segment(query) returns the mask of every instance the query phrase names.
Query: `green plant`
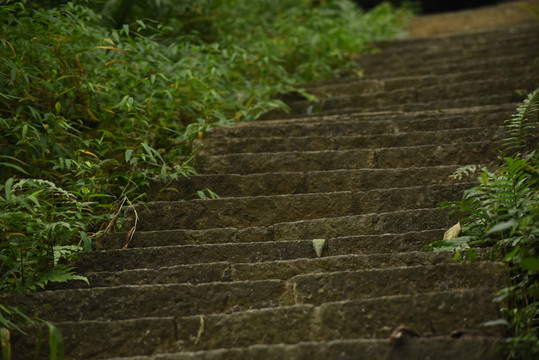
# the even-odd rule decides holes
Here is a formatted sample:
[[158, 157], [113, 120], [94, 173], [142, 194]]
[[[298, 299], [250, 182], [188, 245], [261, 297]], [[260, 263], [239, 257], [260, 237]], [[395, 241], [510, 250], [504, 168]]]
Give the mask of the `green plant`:
[[[0, 244], [0, 292], [24, 292], [44, 288], [50, 282], [84, 279], [73, 272], [70, 261], [80, 252], [98, 248], [108, 232], [123, 228], [119, 215], [124, 205], [144, 200], [150, 178], [159, 177], [164, 184], [195, 172], [190, 163], [193, 157], [192, 140], [203, 137], [208, 128], [256, 119], [272, 109], [288, 109], [275, 95], [294, 90], [312, 99], [298, 84], [351, 73], [358, 70], [351, 56], [371, 50], [369, 42], [395, 36], [410, 13], [409, 8], [395, 8], [385, 4], [366, 14], [345, 0], [318, 1], [172, 0], [35, 1], [29, 0], [3, 0], [0, 9]], [[206, 189], [195, 194], [202, 198], [216, 198], [216, 194]]]
[[[506, 343], [510, 359], [527, 359], [536, 358], [539, 354], [539, 170], [539, 160], [536, 149], [526, 152], [534, 144], [527, 141], [535, 138], [529, 134], [536, 129], [539, 97], [539, 90], [534, 90], [504, 126], [503, 150], [513, 155], [501, 157], [502, 164], [496, 171], [490, 171], [485, 168], [479, 178], [479, 185], [465, 192], [462, 200], [442, 203], [441, 207], [461, 216], [462, 236], [435, 242], [424, 248], [428, 250], [445, 250], [456, 251], [456, 258], [462, 258], [461, 252], [465, 252], [464, 258], [475, 259], [477, 247], [491, 247], [494, 253], [502, 256], [504, 261], [510, 265], [512, 281], [511, 286], [500, 291], [495, 301], [505, 300], [510, 306], [501, 309], [509, 320], [495, 321], [490, 324], [508, 324], [511, 334]], [[466, 173], [465, 169], [458, 173]]]
[[[0, 305], [0, 343], [2, 351], [2, 360], [11, 360], [13, 355], [11, 348], [11, 335], [13, 331], [26, 335], [26, 333], [21, 329], [21, 325], [31, 325], [42, 324], [47, 327], [49, 334], [49, 352], [51, 360], [62, 360], [64, 356], [64, 350], [63, 337], [57, 328], [49, 322], [38, 319], [32, 319], [17, 307], [9, 306]], [[38, 348], [42, 345], [38, 342], [37, 346]]]

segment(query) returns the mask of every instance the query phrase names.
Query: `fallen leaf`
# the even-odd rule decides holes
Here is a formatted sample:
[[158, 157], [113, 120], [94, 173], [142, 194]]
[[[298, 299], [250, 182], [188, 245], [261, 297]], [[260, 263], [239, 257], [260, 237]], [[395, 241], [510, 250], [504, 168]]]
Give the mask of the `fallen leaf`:
[[313, 239], [313, 247], [318, 257], [321, 257], [325, 244], [326, 240], [324, 239]]
[[443, 240], [447, 240], [459, 237], [461, 233], [461, 229], [462, 230], [460, 222], [459, 222], [445, 232], [443, 238]]

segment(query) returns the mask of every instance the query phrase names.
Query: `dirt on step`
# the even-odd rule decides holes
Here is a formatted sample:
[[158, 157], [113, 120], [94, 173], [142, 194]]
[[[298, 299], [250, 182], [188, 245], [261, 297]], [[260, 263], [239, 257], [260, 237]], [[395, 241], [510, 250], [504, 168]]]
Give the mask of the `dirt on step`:
[[[447, 13], [419, 16], [412, 19], [409, 23], [407, 27], [408, 38], [419, 38], [437, 36], [444, 36], [469, 32], [483, 31], [515, 27], [530, 24], [537, 24], [539, 20], [537, 13], [539, 10], [539, 0], [525, 0], [523, 1], [509, 1], [501, 3], [497, 5], [462, 11]], [[533, 15], [530, 9], [534, 9], [536, 15]]]

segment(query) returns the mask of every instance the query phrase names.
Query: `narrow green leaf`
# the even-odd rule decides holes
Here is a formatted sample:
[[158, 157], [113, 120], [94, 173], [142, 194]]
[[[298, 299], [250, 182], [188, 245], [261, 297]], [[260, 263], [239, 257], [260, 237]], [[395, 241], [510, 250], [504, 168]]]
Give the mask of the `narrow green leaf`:
[[12, 358], [11, 346], [10, 337], [10, 332], [7, 328], [3, 327], [1, 328], [0, 329], [0, 344], [1, 344], [3, 360], [11, 360]]
[[25, 139], [27, 135], [28, 129], [28, 125], [26, 124], [24, 124], [22, 130], [22, 134], [21, 136], [22, 140], [26, 140]]
[[53, 360], [64, 360], [64, 344], [63, 337], [59, 330], [55, 326], [48, 322], [46, 322], [49, 329], [49, 337], [50, 359]]
[[198, 195], [200, 199], [205, 200], [209, 199], [208, 198], [205, 193], [201, 190], [199, 190], [198, 192], [197, 190], [197, 195]]
[[28, 175], [28, 172], [27, 172], [19, 166], [14, 164], [2, 162], [0, 162], [0, 166], [4, 166], [16, 169], [17, 170], [26, 175]]
[[13, 178], [9, 178], [5, 183], [4, 185], [4, 189], [6, 198], [6, 202], [8, 202], [8, 204], [11, 200], [11, 193], [13, 181], [14, 180]]

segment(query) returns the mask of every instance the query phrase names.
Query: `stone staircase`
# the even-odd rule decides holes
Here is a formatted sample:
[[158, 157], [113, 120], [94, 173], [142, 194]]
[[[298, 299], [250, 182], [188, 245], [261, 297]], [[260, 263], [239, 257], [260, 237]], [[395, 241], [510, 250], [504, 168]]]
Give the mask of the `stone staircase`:
[[[496, 262], [461, 263], [453, 261], [453, 253], [419, 251], [424, 245], [442, 238], [443, 232], [457, 221], [436, 208], [439, 201], [460, 199], [464, 189], [473, 186], [473, 178], [457, 181], [448, 176], [465, 164], [490, 164], [496, 157], [496, 132], [522, 99], [515, 90], [532, 90], [538, 85], [539, 25], [426, 39], [393, 41], [379, 44], [381, 52], [358, 59], [365, 70], [365, 77], [306, 85], [322, 99], [314, 105], [292, 94], [286, 98], [293, 115], [271, 113], [265, 120], [209, 131], [194, 164], [200, 174], [179, 181], [164, 189], [156, 182], [149, 191], [149, 202], [125, 213], [125, 229], [130, 229], [138, 215], [137, 230], [128, 250], [121, 250], [127, 234], [113, 234], [106, 243], [108, 250], [84, 254], [78, 264], [79, 272], [88, 277], [91, 285], [75, 282], [59, 288], [27, 295], [3, 296], [0, 301], [38, 310], [40, 317], [54, 322], [64, 335], [67, 359], [311, 359], [502, 359], [495, 350], [505, 336], [502, 328], [480, 326], [486, 321], [500, 318], [499, 304], [491, 302], [495, 291], [509, 283], [506, 265]], [[27, 359], [34, 350], [34, 336], [12, 338], [15, 359]], [[193, 194], [207, 187], [221, 196], [217, 200], [195, 200]], [[313, 248], [313, 238], [326, 240], [320, 258]]]

